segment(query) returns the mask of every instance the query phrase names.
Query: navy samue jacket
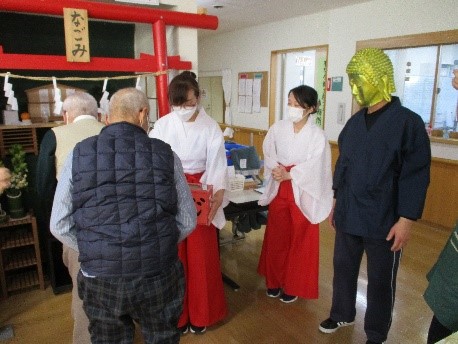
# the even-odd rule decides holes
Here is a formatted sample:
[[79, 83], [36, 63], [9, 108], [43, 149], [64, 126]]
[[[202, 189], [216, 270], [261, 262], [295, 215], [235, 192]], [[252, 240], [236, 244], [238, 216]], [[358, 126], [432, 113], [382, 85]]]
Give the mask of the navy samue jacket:
[[365, 115], [367, 109], [362, 109], [350, 118], [339, 136], [339, 156], [334, 173], [333, 188], [336, 192], [336, 201], [334, 215], [336, 230], [355, 235], [377, 239], [385, 239], [390, 229], [400, 217], [415, 219], [420, 218], [423, 210], [427, 188], [429, 184], [431, 156], [430, 144], [423, 121], [419, 115], [402, 106], [397, 97], [392, 97], [392, 101], [369, 130], [366, 128]]

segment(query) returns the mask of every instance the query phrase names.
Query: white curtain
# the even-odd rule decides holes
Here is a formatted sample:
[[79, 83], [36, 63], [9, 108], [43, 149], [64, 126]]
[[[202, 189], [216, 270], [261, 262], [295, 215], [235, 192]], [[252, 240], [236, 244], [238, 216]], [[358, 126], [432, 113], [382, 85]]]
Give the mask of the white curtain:
[[231, 98], [232, 80], [232, 76], [231, 69], [223, 69], [222, 72], [222, 83], [225, 101], [226, 103], [225, 118], [229, 120], [229, 124], [232, 125], [232, 121], [231, 104]]
[[[231, 100], [232, 80], [232, 76], [231, 69], [223, 69], [222, 72], [222, 83], [225, 101], [226, 103], [225, 115], [226, 121], [229, 120], [229, 125], [232, 126], [233, 124], [232, 114], [231, 109]], [[227, 126], [224, 132], [224, 136], [231, 138], [233, 137], [233, 129]]]

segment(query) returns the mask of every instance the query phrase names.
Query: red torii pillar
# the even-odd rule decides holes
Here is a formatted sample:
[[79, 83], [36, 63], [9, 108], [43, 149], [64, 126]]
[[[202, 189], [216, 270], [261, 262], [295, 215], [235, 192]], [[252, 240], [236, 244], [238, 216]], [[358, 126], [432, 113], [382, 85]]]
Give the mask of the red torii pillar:
[[[168, 69], [167, 58], [166, 34], [165, 23], [161, 20], [157, 20], [153, 25], [153, 36], [154, 52], [157, 59], [158, 72], [165, 71]], [[167, 92], [168, 86], [168, 75], [165, 73], [156, 76], [156, 87], [158, 102], [159, 117], [161, 117], [168, 113], [169, 113], [169, 105]]]
[[[147, 23], [152, 24], [154, 49], [156, 56], [149, 56], [144, 54], [138, 59], [94, 58], [89, 63], [77, 63], [67, 62], [65, 56], [36, 55], [26, 54], [4, 54], [0, 46], [0, 69], [30, 69], [53, 70], [125, 71], [140, 72], [165, 72], [169, 67], [176, 68], [190, 69], [191, 65], [176, 58], [167, 56], [167, 51], [165, 27], [167, 25], [207, 29], [216, 29], [218, 25], [218, 19], [214, 16], [193, 14], [131, 6], [80, 0], [0, 0], [0, 10], [16, 12], [45, 14], [52, 15], [63, 15], [63, 8], [74, 8], [87, 9], [89, 18], [94, 18], [128, 22]], [[170, 111], [167, 97], [168, 75], [162, 73], [156, 77], [156, 86], [158, 98], [159, 116], [163, 116]]]

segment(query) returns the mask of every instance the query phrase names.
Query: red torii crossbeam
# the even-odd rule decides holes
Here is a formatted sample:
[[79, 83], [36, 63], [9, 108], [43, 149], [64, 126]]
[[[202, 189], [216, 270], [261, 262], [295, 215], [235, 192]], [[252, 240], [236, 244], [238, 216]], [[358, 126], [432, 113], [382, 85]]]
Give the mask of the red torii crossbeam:
[[[15, 12], [32, 13], [63, 16], [63, 8], [73, 8], [86, 9], [90, 19], [103, 19], [116, 21], [152, 24], [154, 55], [141, 54], [139, 59], [99, 57], [91, 58], [91, 61], [86, 63], [68, 62], [65, 55], [59, 56], [51, 55], [15, 54], [4, 53], [0, 45], [0, 69], [10, 70], [17, 69], [44, 70], [102, 71], [145, 72], [161, 72], [171, 69], [187, 70], [192, 68], [191, 62], [181, 61], [179, 56], [167, 56], [167, 47], [165, 27], [167, 25], [186, 27], [200, 29], [211, 29], [215, 30], [218, 26], [218, 18], [214, 16], [193, 14], [140, 7], [78, 0], [0, 0], [0, 10]], [[168, 79], [167, 72], [156, 76], [156, 86], [158, 102], [159, 117], [169, 113], [169, 106], [167, 97]]]

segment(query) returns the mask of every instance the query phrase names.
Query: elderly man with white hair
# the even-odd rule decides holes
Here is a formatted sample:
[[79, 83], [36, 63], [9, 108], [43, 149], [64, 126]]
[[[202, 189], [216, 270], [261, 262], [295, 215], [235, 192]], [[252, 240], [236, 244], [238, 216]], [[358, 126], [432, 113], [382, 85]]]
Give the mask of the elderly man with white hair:
[[[104, 125], [97, 120], [98, 114], [98, 106], [97, 102], [93, 96], [84, 92], [76, 92], [64, 99], [63, 108], [63, 115], [66, 125], [55, 127], [48, 131], [42, 139], [37, 165], [36, 182], [38, 194], [42, 197], [45, 216], [47, 225], [49, 222], [53, 199], [56, 186], [64, 162], [70, 151], [74, 148], [76, 144], [84, 139], [98, 134]], [[76, 283], [77, 276], [80, 266], [78, 259], [78, 252], [66, 245], [63, 245], [63, 261], [68, 270], [73, 283], [72, 308], [72, 315], [74, 320], [73, 339], [73, 344], [86, 344], [91, 343], [88, 328], [89, 322], [84, 312], [81, 299], [78, 297]]]

